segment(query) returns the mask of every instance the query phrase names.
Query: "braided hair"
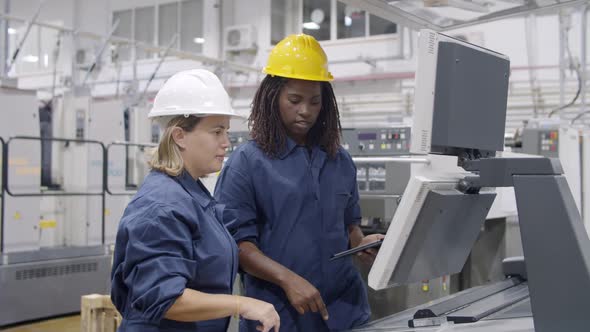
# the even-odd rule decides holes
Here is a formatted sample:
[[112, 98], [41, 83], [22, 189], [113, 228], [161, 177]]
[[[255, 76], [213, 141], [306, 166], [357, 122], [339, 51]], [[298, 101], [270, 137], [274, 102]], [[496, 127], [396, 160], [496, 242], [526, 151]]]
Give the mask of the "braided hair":
[[[261, 83], [254, 97], [252, 104], [252, 111], [249, 118], [248, 124], [251, 130], [251, 136], [264, 153], [274, 159], [286, 148], [287, 133], [280, 116], [279, 105], [280, 92], [289, 79], [282, 77], [267, 75]], [[340, 137], [341, 127], [337, 103], [332, 86], [329, 82], [321, 82], [321, 110], [315, 123], [307, 134], [306, 145], [311, 146], [318, 145], [325, 150], [330, 158], [335, 158], [340, 144]]]

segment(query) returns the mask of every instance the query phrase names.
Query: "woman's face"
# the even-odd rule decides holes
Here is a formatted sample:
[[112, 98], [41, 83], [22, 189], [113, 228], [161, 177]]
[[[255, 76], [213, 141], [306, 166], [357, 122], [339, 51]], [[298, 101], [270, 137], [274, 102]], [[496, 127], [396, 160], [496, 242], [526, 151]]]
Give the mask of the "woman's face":
[[183, 158], [185, 169], [195, 178], [221, 170], [226, 150], [229, 145], [227, 133], [230, 120], [229, 116], [220, 116], [207, 116], [202, 118], [192, 131], [187, 132], [179, 128], [173, 133], [173, 137], [178, 146], [181, 147], [181, 154]]
[[314, 125], [320, 113], [322, 104], [321, 87], [321, 83], [317, 81], [311, 81], [295, 79], [288, 79], [285, 85], [283, 86], [279, 95], [279, 103], [280, 117], [288, 135], [300, 145], [305, 144], [307, 134]]

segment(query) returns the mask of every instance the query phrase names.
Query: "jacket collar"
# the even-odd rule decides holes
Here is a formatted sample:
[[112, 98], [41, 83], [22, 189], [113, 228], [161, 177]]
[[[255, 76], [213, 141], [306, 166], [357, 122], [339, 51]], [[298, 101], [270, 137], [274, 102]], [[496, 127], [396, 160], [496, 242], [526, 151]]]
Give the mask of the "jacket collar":
[[187, 171], [183, 171], [177, 178], [182, 187], [193, 197], [198, 201], [200, 205], [204, 208], [208, 207], [214, 200], [208, 191], [201, 182], [200, 180], [195, 180]]

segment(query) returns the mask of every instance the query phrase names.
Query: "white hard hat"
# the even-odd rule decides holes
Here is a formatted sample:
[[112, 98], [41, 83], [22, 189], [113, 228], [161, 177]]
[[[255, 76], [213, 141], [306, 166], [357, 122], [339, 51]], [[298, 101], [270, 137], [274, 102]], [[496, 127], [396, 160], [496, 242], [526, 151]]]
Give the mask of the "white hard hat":
[[234, 117], [239, 117], [231, 107], [229, 96], [216, 75], [207, 70], [201, 69], [196, 69], [178, 72], [168, 79], [156, 95], [152, 110], [148, 113], [148, 118], [155, 120], [164, 125], [172, 118], [179, 115], [207, 116], [212, 115], [224, 115]]

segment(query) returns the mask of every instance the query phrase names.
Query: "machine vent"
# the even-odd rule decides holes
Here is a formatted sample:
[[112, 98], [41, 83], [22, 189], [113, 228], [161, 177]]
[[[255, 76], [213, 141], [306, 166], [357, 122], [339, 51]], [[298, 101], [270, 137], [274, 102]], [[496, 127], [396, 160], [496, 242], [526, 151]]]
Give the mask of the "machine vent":
[[62, 265], [58, 265], [39, 268], [25, 269], [16, 271], [16, 280], [26, 280], [60, 276], [72, 274], [84, 273], [97, 271], [98, 265], [96, 262], [89, 262], [87, 263], [82, 263]]
[[436, 34], [434, 33], [429, 33], [428, 48], [428, 54], [434, 54], [436, 39]]

